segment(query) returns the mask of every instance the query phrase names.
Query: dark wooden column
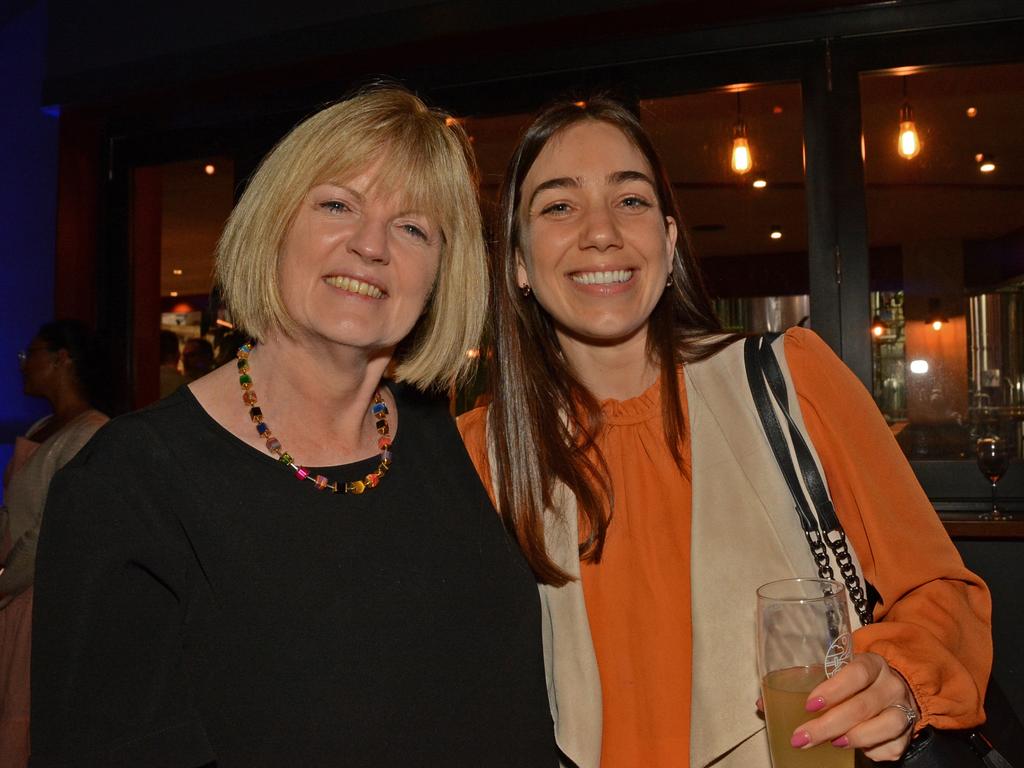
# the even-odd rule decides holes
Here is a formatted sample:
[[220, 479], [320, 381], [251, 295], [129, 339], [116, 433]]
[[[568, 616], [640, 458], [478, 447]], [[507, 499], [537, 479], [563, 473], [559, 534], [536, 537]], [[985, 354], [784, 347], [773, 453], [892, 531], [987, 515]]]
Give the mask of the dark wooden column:
[[160, 289], [162, 195], [161, 171], [159, 166], [141, 166], [132, 169], [130, 252], [132, 301], [131, 306], [131, 346], [132, 408], [139, 408], [159, 399]]

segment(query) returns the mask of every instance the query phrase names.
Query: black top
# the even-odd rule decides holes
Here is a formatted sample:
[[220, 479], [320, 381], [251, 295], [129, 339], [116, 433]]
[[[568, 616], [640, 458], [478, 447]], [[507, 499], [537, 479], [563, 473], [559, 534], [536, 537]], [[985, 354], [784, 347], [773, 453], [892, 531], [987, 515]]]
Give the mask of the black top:
[[[219, 768], [274, 766], [556, 766], [557, 758], [544, 681], [539, 600], [533, 575], [497, 517], [443, 403], [402, 387], [393, 387], [401, 423], [394, 444], [394, 465], [376, 489], [358, 496], [318, 491], [268, 455], [245, 444], [212, 420], [186, 387], [146, 410], [114, 420], [54, 479], [38, 549], [32, 670], [32, 766], [132, 766], [192, 768], [214, 761]], [[319, 471], [333, 480], [355, 480], [376, 468], [377, 458]]]

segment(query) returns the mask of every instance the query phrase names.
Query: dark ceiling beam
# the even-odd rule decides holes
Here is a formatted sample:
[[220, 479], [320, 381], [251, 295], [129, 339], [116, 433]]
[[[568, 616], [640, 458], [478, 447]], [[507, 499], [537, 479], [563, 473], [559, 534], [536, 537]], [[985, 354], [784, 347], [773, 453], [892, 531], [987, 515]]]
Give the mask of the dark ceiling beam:
[[[89, 30], [63, 28], [61, 9], [70, 0], [51, 0], [51, 68], [44, 89], [45, 103], [68, 103], [107, 99], [212, 80], [241, 78], [240, 91], [287, 98], [289, 90], [304, 94], [317, 88], [337, 97], [341, 85], [377, 72], [409, 76], [438, 88], [467, 87], [612, 66], [623, 67], [715, 52], [748, 51], [830, 38], [853, 39], [975, 25], [994, 25], [1024, 18], [1023, 5], [1005, 0], [955, 0], [862, 4], [825, 3], [772, 0], [721, 5], [690, 2], [627, 2], [623, 0], [567, 0], [561, 3], [539, 2], [488, 4], [466, 0], [432, 3], [390, 3], [403, 7], [338, 20], [326, 18], [322, 24], [261, 35], [99, 68], [85, 68], [90, 45], [103, 45], [103, 38], [90, 38]], [[184, 4], [179, 14], [189, 27], [206, 23], [212, 12], [200, 13]], [[119, 16], [107, 11], [110, 40], [144, 31], [118, 28]], [[246, 16], [235, 14], [235, 24], [246, 24]], [[270, 73], [295, 75], [281, 81]]]

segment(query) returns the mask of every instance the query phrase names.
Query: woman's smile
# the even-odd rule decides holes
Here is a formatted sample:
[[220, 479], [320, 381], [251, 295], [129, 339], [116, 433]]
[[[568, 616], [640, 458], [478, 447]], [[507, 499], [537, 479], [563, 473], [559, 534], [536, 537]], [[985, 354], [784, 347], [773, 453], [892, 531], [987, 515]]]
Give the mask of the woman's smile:
[[625, 284], [632, 280], [634, 270], [630, 269], [620, 269], [616, 270], [594, 271], [581, 271], [570, 274], [570, 278], [577, 284], [587, 286], [609, 286]]
[[387, 294], [379, 287], [369, 282], [353, 277], [334, 275], [330, 275], [323, 278], [324, 282], [328, 285], [341, 291], [348, 293], [367, 297], [373, 299], [380, 299], [385, 298]]

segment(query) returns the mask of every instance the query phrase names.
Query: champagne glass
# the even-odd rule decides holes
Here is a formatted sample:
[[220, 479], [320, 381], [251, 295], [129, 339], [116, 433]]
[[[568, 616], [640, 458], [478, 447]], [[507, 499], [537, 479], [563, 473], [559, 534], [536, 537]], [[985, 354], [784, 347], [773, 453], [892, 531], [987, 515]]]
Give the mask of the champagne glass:
[[998, 509], [996, 504], [997, 484], [1009, 467], [1009, 454], [1006, 446], [1001, 437], [990, 435], [979, 439], [976, 444], [977, 454], [977, 464], [980, 471], [991, 482], [991, 493], [992, 509], [990, 514], [982, 515], [982, 519], [1000, 520], [1005, 519]]
[[813, 688], [839, 671], [852, 657], [852, 641], [845, 586], [837, 582], [823, 579], [799, 578], [770, 582], [757, 589], [757, 652], [763, 702], [773, 768], [853, 768], [855, 750], [836, 748], [828, 742], [809, 749], [794, 748], [790, 743], [794, 729], [818, 715], [805, 709], [806, 698]]

